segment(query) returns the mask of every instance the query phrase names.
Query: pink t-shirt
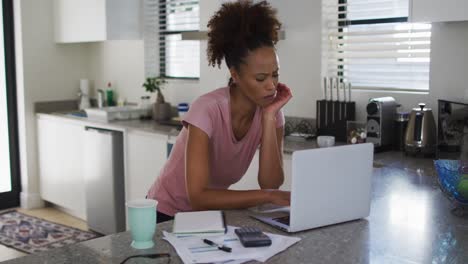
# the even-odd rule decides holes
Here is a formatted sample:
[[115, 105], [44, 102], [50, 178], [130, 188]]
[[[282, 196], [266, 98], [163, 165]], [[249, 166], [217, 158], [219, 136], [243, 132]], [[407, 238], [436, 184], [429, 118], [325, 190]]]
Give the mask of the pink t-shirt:
[[[192, 124], [206, 133], [209, 137], [210, 159], [210, 188], [225, 189], [240, 180], [247, 170], [261, 141], [262, 129], [261, 121], [262, 109], [257, 107], [251, 126], [245, 136], [239, 141], [235, 138], [231, 124], [229, 87], [223, 87], [203, 95], [193, 102], [188, 113], [184, 116], [183, 121], [184, 126], [177, 138], [170, 155], [158, 178], [153, 184], [148, 192], [148, 198], [158, 200], [157, 210], [171, 216], [180, 211], [192, 211], [186, 188], [185, 169], [185, 151], [188, 135], [187, 124]], [[281, 111], [277, 115], [276, 127], [284, 126], [284, 117]]]

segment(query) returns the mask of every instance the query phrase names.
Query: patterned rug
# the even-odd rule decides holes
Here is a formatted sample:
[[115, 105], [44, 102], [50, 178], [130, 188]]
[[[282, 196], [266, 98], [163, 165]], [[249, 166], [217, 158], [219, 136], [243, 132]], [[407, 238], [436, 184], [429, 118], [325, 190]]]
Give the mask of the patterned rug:
[[15, 211], [9, 211], [0, 214], [0, 243], [4, 245], [26, 253], [33, 253], [45, 251], [50, 249], [57, 248], [95, 238], [100, 236], [100, 235], [55, 223], [46, 220], [31, 216]]

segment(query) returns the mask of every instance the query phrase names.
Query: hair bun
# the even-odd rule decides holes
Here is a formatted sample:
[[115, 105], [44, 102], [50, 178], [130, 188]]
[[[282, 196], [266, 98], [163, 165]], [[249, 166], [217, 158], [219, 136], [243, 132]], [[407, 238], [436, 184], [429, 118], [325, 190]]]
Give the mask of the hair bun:
[[213, 15], [208, 23], [209, 32], [208, 33], [208, 44], [207, 53], [209, 65], [220, 67], [223, 57], [229, 67], [237, 67], [244, 57], [251, 51], [263, 46], [273, 46], [278, 40], [278, 31], [282, 26], [276, 16], [277, 12], [268, 2], [262, 1], [254, 4], [251, 0], [240, 0], [242, 1], [224, 3], [218, 11]]

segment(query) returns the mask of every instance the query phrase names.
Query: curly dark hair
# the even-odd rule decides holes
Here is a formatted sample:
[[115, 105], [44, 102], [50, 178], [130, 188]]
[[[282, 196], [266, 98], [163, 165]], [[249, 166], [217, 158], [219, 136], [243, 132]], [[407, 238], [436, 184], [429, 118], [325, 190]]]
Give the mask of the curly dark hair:
[[209, 29], [207, 54], [209, 65], [220, 67], [223, 58], [225, 58], [228, 68], [235, 67], [238, 71], [240, 65], [248, 54], [248, 52], [264, 46], [274, 46], [278, 40], [278, 32], [282, 25], [276, 17], [277, 11], [268, 2], [262, 1], [254, 4], [251, 0], [239, 0], [241, 1], [224, 3], [220, 9], [212, 16], [207, 25]]

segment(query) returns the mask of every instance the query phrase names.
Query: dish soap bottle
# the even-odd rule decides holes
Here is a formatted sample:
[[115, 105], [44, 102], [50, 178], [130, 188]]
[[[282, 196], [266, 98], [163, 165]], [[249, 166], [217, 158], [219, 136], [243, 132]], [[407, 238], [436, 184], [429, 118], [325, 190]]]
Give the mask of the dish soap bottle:
[[112, 88], [111, 82], [108, 82], [106, 92], [106, 97], [107, 105], [110, 106], [115, 106], [114, 98], [114, 94]]

